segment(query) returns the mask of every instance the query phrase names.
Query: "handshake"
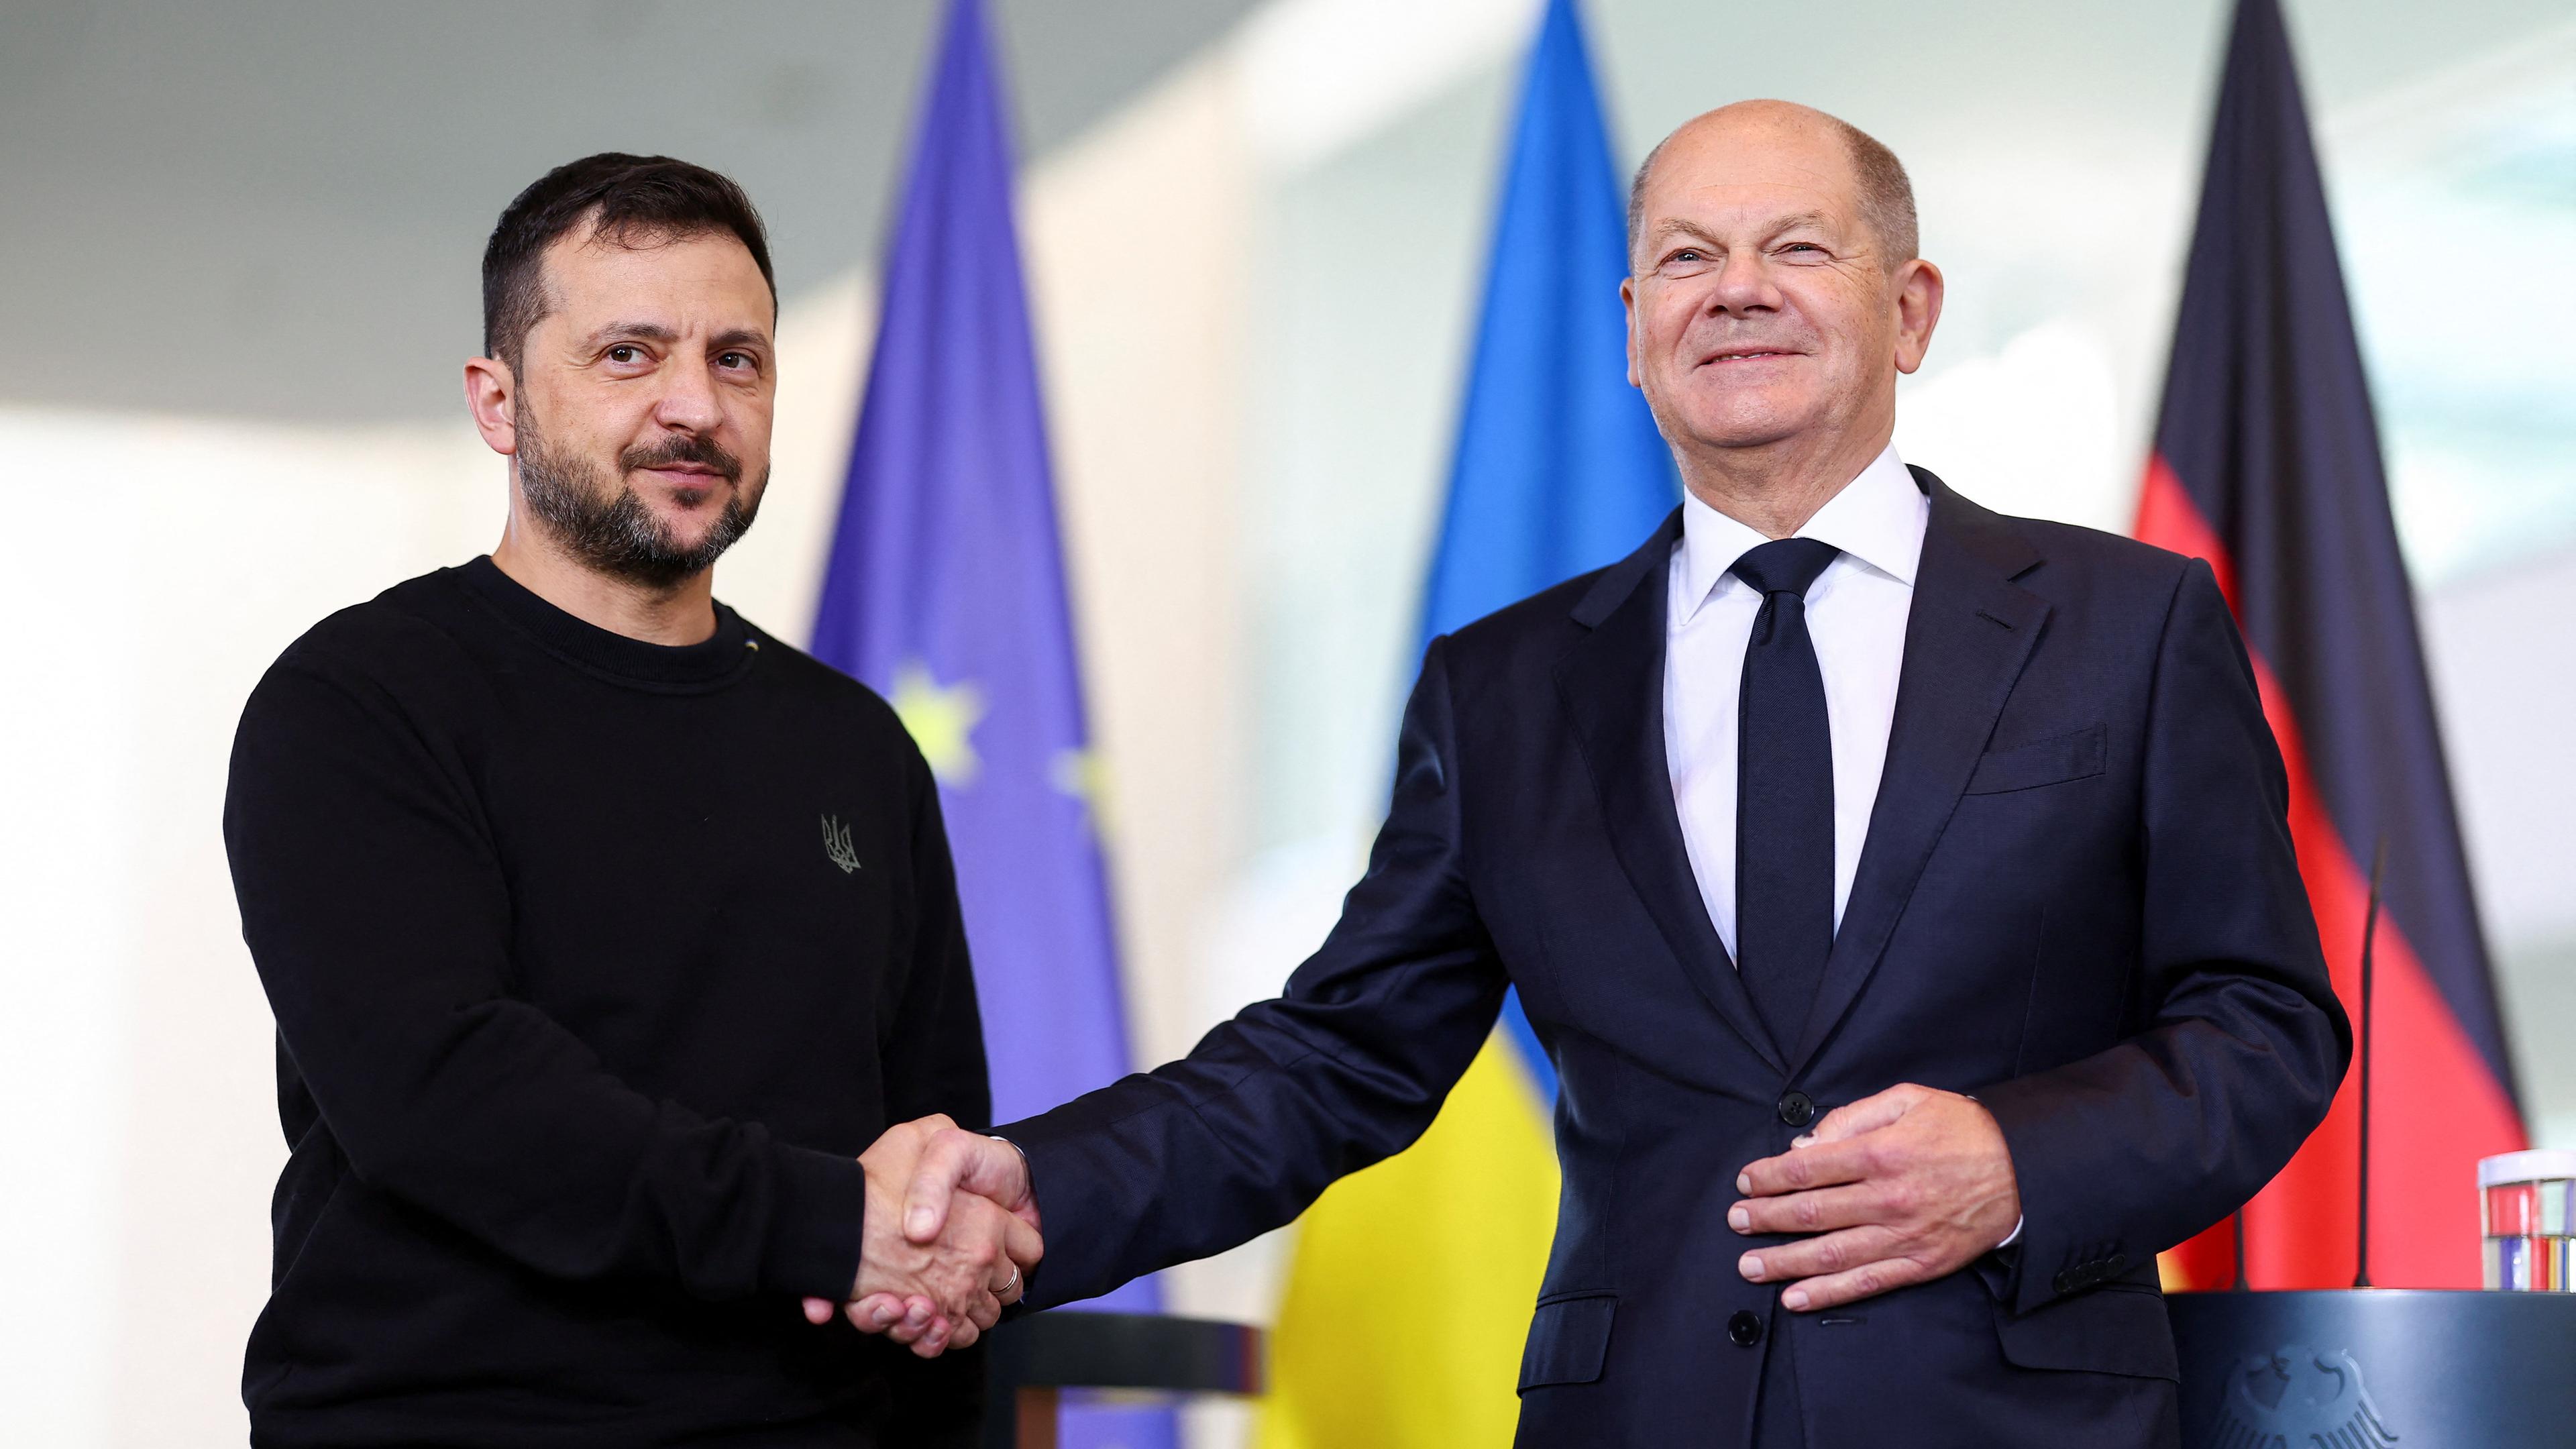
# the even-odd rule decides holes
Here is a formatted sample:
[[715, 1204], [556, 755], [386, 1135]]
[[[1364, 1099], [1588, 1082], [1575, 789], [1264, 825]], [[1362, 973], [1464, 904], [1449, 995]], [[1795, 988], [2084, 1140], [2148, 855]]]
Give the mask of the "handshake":
[[[867, 1178], [860, 1270], [841, 1312], [861, 1332], [885, 1335], [925, 1358], [970, 1345], [1024, 1294], [1025, 1275], [1043, 1255], [1039, 1216], [1025, 1160], [1009, 1142], [964, 1131], [946, 1116], [935, 1115], [888, 1129], [859, 1159]], [[828, 1323], [837, 1306], [823, 1298], [806, 1298], [804, 1313], [817, 1326]]]
[[[1907, 1082], [1829, 1111], [1784, 1153], [1745, 1165], [1727, 1221], [1738, 1234], [1778, 1240], [1742, 1253], [1737, 1270], [1750, 1283], [1783, 1283], [1781, 1303], [1794, 1312], [1841, 1305], [1953, 1273], [2020, 1236], [2022, 1207], [2010, 1148], [1993, 1115], [1972, 1097]], [[1026, 1160], [1016, 1146], [932, 1116], [891, 1128], [859, 1158], [867, 1179], [861, 1265], [841, 1312], [862, 1332], [885, 1335], [925, 1358], [970, 1345], [1024, 1294], [1025, 1275], [1041, 1258], [1040, 1219]], [[812, 1297], [803, 1305], [811, 1323], [828, 1324], [837, 1305]]]

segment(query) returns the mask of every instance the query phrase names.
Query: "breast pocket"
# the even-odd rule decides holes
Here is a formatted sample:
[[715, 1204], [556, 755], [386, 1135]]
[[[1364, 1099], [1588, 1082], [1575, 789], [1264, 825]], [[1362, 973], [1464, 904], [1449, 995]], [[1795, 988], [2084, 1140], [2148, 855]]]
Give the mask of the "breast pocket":
[[2100, 775], [2105, 771], [2107, 758], [2107, 727], [2098, 723], [2081, 729], [1986, 753], [1980, 761], [1964, 793], [1975, 795], [2025, 790]]

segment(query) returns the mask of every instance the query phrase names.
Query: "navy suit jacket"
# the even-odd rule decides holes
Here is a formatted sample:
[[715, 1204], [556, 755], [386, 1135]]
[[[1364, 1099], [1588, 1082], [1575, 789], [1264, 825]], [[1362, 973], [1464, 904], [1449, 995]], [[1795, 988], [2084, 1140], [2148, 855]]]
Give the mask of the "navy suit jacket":
[[[1521, 1368], [1521, 1445], [1744, 1444], [1765, 1355], [1791, 1333], [1805, 1442], [1817, 1449], [1881, 1445], [2143, 1445], [2172, 1442], [2176, 1364], [2154, 1254], [2225, 1217], [2277, 1172], [2324, 1115], [2350, 1053], [2287, 832], [2285, 776], [2236, 627], [2206, 564], [2087, 529], [1994, 515], [1916, 469], [1931, 501], [1882, 786], [1816, 1003], [1796, 1041], [1771, 1040], [1706, 914], [1688, 862], [1668, 778], [1662, 717], [1667, 578], [1678, 513], [1634, 555], [1434, 641], [1405, 715], [1390, 814], [1336, 928], [1285, 990], [1212, 1031], [1187, 1058], [999, 1130], [1027, 1152], [1048, 1238], [1033, 1306], [1090, 1297], [1141, 1273], [1223, 1250], [1292, 1219], [1333, 1180], [1405, 1147], [1423, 1131], [1494, 1025], [1506, 985], [1515, 985], [1562, 1081], [1554, 1127], [1564, 1183], [1558, 1228]], [[1819, 1315], [1773, 1314], [1775, 1287], [1744, 1282], [1726, 1215], [1742, 1165], [1784, 1151], [1807, 1115], [1904, 1082], [1976, 1094], [2003, 1127], [2027, 1218], [2020, 1241], [1959, 1274]], [[1747, 1310], [1776, 1327], [1739, 1347], [1726, 1325]]]

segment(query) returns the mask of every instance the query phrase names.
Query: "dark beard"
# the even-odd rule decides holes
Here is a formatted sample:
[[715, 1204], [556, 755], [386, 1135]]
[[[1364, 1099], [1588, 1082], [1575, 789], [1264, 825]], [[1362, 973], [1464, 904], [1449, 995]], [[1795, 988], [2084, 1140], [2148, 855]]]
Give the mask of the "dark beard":
[[[583, 565], [604, 575], [666, 590], [707, 569], [752, 526], [768, 474], [753, 489], [736, 488], [713, 525], [696, 545], [684, 548], [630, 485], [611, 484], [597, 465], [585, 459], [557, 456], [547, 447], [523, 398], [519, 410], [516, 462], [519, 485], [531, 515]], [[741, 464], [711, 439], [677, 436], [659, 447], [629, 450], [619, 457], [620, 474], [686, 461], [714, 468], [739, 485]]]

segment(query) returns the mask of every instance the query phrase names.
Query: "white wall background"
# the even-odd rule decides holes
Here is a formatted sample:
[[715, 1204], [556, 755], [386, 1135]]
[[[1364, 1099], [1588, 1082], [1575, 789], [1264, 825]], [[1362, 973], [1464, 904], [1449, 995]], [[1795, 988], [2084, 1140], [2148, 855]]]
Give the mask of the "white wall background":
[[[1139, 1050], [1159, 1059], [1276, 982], [1320, 936], [1375, 818], [1452, 421], [1529, 0], [1281, 0], [1029, 172], [1022, 209], [1096, 731], [1114, 779], [1113, 860]], [[69, 1446], [239, 1442], [239, 1348], [266, 1289], [268, 1192], [280, 1161], [268, 1021], [237, 929], [216, 826], [237, 708], [265, 663], [315, 618], [399, 579], [487, 548], [500, 522], [502, 469], [458, 422], [369, 429], [0, 406], [25, 662], [0, 695], [0, 1111], [10, 1149], [0, 1194], [0, 1441]], [[2576, 764], [2566, 745], [2576, 686], [2576, 367], [2565, 354], [2576, 229], [2576, 34], [2558, 5], [2469, 0], [2441, 8], [2312, 0], [2291, 6], [2384, 421], [2474, 861], [2542, 1138], [2576, 1146], [2576, 1071], [2544, 1046], [2576, 1016]], [[2157, 389], [2224, 14], [2216, 0], [2147, 8], [2086, 0], [2040, 9], [1859, 0], [1819, 35], [1810, 12], [1657, 0], [1588, 4], [1624, 161], [1697, 109], [1750, 94], [1786, 94], [1850, 116], [1907, 157], [1952, 298], [1930, 366], [1902, 392], [1900, 446], [1995, 506], [2115, 527], [2124, 522]], [[720, 593], [790, 639], [805, 632], [871, 326], [872, 282], [852, 274], [787, 298], [776, 479], [760, 526], [719, 572]], [[1278, 1242], [1174, 1275], [1181, 1310], [1264, 1316]], [[1240, 1415], [1201, 1414], [1202, 1443], [1236, 1440]]]

